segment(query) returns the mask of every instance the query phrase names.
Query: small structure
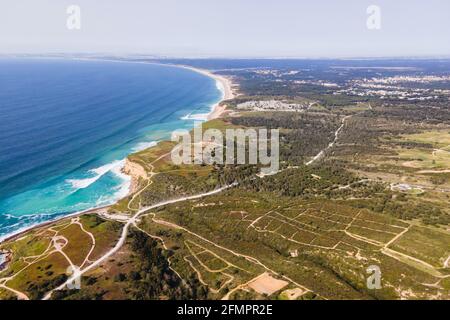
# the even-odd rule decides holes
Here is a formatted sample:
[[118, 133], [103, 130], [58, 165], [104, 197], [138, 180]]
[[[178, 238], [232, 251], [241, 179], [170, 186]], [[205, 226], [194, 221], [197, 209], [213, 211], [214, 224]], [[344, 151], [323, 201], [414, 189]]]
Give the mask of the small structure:
[[248, 284], [248, 288], [249, 287], [255, 291], [260, 294], [265, 294], [269, 296], [278, 291], [282, 289], [288, 285], [287, 281], [277, 279], [270, 275], [269, 273], [265, 272], [256, 278]]
[[295, 258], [298, 257], [299, 253], [298, 255], [298, 249], [294, 249], [296, 250], [290, 250], [289, 252], [291, 257]]

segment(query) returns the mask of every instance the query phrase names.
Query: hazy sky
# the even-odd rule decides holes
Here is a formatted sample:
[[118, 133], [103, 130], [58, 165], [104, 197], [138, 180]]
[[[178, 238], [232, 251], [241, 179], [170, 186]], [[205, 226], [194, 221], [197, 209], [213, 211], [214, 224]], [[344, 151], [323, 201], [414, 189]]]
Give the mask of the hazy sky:
[[[139, 53], [176, 56], [255, 57], [321, 57], [408, 56], [450, 55], [450, 0], [239, 0], [19, 0], [0, 0], [0, 53], [94, 52], [103, 53]], [[78, 5], [81, 10], [81, 30], [68, 30], [66, 24], [68, 16], [66, 12], [68, 5]], [[368, 5], [378, 5], [381, 9], [381, 30], [369, 30], [366, 25], [368, 16], [366, 12]]]

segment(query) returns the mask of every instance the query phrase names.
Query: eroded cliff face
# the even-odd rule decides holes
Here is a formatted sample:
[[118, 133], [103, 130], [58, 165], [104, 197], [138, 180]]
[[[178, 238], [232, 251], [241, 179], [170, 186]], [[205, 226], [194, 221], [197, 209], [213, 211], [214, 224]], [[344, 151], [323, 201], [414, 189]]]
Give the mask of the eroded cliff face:
[[12, 251], [2, 250], [0, 250], [0, 271], [1, 271], [5, 270], [8, 266], [9, 263], [12, 259]]
[[139, 184], [139, 180], [142, 179], [148, 179], [148, 175], [146, 171], [143, 166], [138, 163], [134, 162], [127, 158], [125, 164], [123, 171], [123, 172], [131, 177], [131, 182], [130, 193], [135, 193], [137, 190]]

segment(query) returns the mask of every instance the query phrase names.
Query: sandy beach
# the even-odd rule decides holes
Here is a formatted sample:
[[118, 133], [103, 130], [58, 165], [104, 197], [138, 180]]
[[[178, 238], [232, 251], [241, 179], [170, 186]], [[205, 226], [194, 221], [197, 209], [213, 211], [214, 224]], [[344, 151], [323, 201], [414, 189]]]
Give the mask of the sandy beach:
[[177, 65], [180, 67], [191, 70], [195, 72], [199, 73], [214, 79], [217, 83], [219, 88], [223, 93], [223, 99], [213, 106], [211, 111], [208, 115], [207, 120], [211, 120], [219, 118], [224, 114], [226, 110], [226, 106], [220, 104], [224, 101], [232, 99], [236, 96], [235, 95], [232, 88], [233, 84], [231, 80], [227, 77], [215, 74], [209, 70], [201, 69], [183, 65]]
[[183, 65], [184, 66], [179, 66], [199, 73], [200, 73], [212, 78], [220, 83], [222, 87], [221, 90], [223, 90], [224, 94], [223, 100], [227, 100], [232, 99], [236, 96], [235, 95], [232, 90], [232, 83], [230, 79], [224, 76], [218, 75], [209, 70], [201, 69]]
[[[153, 63], [167, 66], [180, 67], [199, 73], [214, 79], [217, 83], [219, 90], [221, 90], [223, 94], [222, 100], [221, 100], [211, 108], [211, 112], [207, 116], [207, 120], [211, 120], [219, 118], [226, 112], [226, 105], [222, 105], [222, 102], [228, 100], [233, 99], [235, 95], [232, 88], [233, 84], [229, 78], [219, 75], [214, 74], [212, 71], [192, 67], [184, 65], [174, 65], [157, 63]], [[0, 243], [13, 240], [19, 238], [28, 232], [35, 229], [41, 228], [68, 218], [72, 218], [80, 215], [96, 213], [98, 211], [107, 211], [112, 205], [97, 208], [93, 208], [73, 213], [30, 226], [25, 227], [10, 234], [0, 236]], [[134, 193], [131, 188], [127, 197]], [[116, 61], [121, 62], [127, 63], [127, 61]], [[82, 60], [91, 60], [89, 59], [79, 59]], [[141, 64], [146, 62], [137, 62]]]
[[[168, 66], [182, 68], [190, 70], [204, 75], [209, 77], [213, 79], [217, 82], [219, 90], [223, 92], [222, 100], [212, 107], [210, 112], [207, 117], [207, 120], [212, 120], [220, 117], [224, 114], [226, 110], [226, 106], [221, 105], [222, 102], [228, 100], [235, 98], [235, 94], [233, 91], [233, 84], [231, 80], [227, 77], [215, 74], [210, 70], [198, 68], [186, 65], [168, 64], [160, 62], [152, 62], [138, 61], [140, 62], [133, 61], [121, 60], [105, 59], [101, 59], [102, 61], [106, 61], [122, 63], [147, 64], [152, 64], [164, 66]], [[74, 58], [74, 60], [88, 61], [99, 60], [91, 58]]]

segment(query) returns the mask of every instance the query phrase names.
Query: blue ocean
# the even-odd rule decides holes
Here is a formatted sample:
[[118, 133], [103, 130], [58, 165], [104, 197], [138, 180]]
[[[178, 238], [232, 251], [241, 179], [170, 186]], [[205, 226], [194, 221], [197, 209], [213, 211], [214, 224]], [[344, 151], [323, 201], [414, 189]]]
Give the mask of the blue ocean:
[[212, 106], [223, 97], [214, 79], [190, 70], [177, 67], [137, 63], [98, 61], [83, 61], [59, 59], [18, 59], [0, 59], [0, 238], [29, 226], [68, 214], [113, 203], [127, 194], [130, 182], [128, 177], [121, 173], [125, 158], [130, 153], [144, 149], [161, 140], [169, 139], [173, 130], [192, 128], [194, 120], [209, 112]]

